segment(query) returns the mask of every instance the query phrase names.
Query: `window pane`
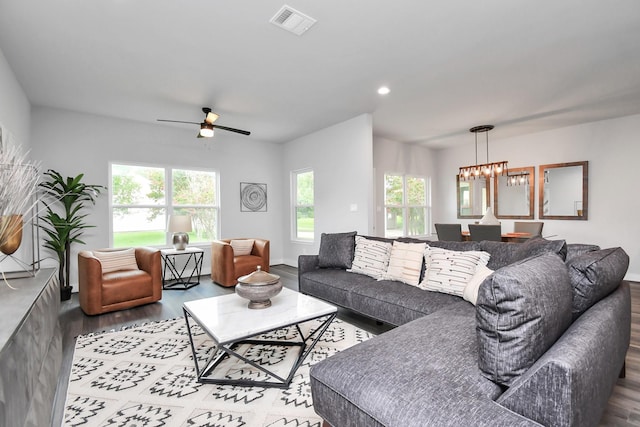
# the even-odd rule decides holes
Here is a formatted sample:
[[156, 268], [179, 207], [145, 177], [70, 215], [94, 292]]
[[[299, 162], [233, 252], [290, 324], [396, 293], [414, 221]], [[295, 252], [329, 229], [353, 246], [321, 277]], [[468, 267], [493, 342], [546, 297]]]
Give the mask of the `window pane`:
[[218, 211], [217, 208], [174, 208], [173, 212], [177, 215], [190, 215], [192, 219], [192, 225], [193, 231], [189, 233], [189, 243], [209, 242], [209, 241], [217, 239], [216, 228]]
[[408, 177], [407, 178], [408, 205], [418, 205], [422, 206], [426, 205], [426, 181], [424, 178]]
[[176, 170], [172, 171], [173, 205], [215, 205], [217, 197], [216, 192], [216, 172], [208, 172], [188, 170]]
[[166, 213], [164, 208], [114, 208], [113, 223], [113, 231], [114, 247], [144, 246], [147, 245], [164, 245], [166, 242]]
[[160, 205], [165, 203], [164, 173], [164, 169], [158, 168], [124, 165], [112, 165], [112, 184], [111, 191], [113, 205]]
[[411, 235], [425, 235], [425, 208], [411, 207], [413, 208], [409, 208], [409, 212], [408, 227], [409, 225], [408, 234]]
[[396, 175], [385, 175], [385, 205], [403, 205], [403, 177]]
[[310, 240], [314, 239], [314, 207], [297, 207], [296, 210], [296, 237], [300, 239]]
[[308, 172], [298, 173], [296, 176], [296, 205], [314, 205], [314, 183], [313, 170]]
[[404, 225], [404, 208], [388, 207], [385, 210], [385, 237], [399, 237], [403, 235]]

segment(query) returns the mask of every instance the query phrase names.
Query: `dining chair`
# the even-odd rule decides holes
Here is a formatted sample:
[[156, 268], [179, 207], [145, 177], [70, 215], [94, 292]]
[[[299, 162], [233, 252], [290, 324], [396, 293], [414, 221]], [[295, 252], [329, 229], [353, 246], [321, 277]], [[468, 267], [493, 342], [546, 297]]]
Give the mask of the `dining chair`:
[[485, 240], [494, 241], [501, 241], [501, 225], [493, 225], [473, 224], [469, 224], [470, 237], [472, 241], [481, 241]]
[[541, 236], [544, 222], [519, 222], [515, 221], [514, 224], [514, 232], [523, 232], [530, 233], [532, 238], [533, 237]]
[[461, 227], [461, 224], [440, 224], [436, 223], [435, 225], [437, 236], [439, 241], [462, 241], [463, 239]]

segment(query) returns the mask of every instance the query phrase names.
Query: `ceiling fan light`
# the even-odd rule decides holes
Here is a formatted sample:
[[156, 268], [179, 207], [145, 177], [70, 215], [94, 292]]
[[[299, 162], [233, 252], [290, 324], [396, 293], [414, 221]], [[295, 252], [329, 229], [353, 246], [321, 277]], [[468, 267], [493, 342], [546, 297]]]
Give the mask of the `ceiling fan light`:
[[213, 127], [211, 124], [205, 122], [201, 124], [199, 135], [201, 137], [209, 138], [214, 136], [214, 132]]
[[219, 117], [219, 115], [215, 113], [211, 112], [207, 112], [205, 120], [206, 123], [213, 124]]

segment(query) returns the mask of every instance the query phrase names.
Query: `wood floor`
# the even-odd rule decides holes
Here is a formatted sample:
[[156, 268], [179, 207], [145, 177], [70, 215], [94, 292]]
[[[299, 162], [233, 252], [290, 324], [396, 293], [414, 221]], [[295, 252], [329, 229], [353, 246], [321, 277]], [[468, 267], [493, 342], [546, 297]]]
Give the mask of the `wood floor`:
[[[92, 332], [117, 330], [124, 326], [139, 324], [149, 321], [182, 317], [182, 302], [230, 293], [234, 289], [224, 288], [212, 283], [208, 276], [202, 276], [201, 284], [186, 291], [178, 290], [164, 290], [162, 302], [122, 311], [96, 316], [86, 316], [81, 312], [76, 294], [68, 301], [63, 302], [61, 306], [60, 319], [63, 335], [63, 358], [52, 421], [53, 426], [61, 426], [68, 379], [72, 361], [75, 339], [78, 335]], [[600, 424], [602, 426], [640, 426], [640, 283], [632, 283], [631, 289], [632, 299], [632, 314], [631, 345], [627, 355], [626, 378], [619, 379]], [[338, 317], [361, 328], [376, 334], [382, 333], [391, 328], [386, 325], [380, 325], [368, 318], [340, 309], [338, 313]], [[297, 291], [297, 268], [282, 265], [272, 267], [271, 272], [279, 275], [284, 286]]]

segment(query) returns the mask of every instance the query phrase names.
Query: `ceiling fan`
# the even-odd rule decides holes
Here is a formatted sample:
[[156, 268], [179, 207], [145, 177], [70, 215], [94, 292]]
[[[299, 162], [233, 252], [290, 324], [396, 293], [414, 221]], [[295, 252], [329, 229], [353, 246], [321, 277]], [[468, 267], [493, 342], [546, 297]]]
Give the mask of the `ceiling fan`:
[[214, 136], [214, 128], [233, 132], [238, 133], [245, 135], [250, 135], [249, 131], [229, 127], [213, 124], [219, 118], [218, 114], [212, 112], [212, 109], [207, 107], [203, 107], [202, 110], [205, 115], [204, 121], [200, 123], [196, 122], [182, 121], [175, 120], [157, 119], [157, 121], [166, 122], [183, 123], [200, 125], [200, 130], [197, 136], [199, 138], [209, 138]]

